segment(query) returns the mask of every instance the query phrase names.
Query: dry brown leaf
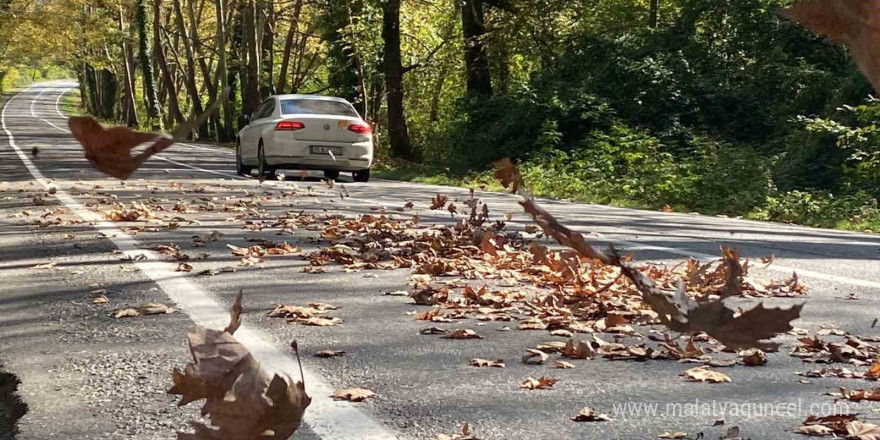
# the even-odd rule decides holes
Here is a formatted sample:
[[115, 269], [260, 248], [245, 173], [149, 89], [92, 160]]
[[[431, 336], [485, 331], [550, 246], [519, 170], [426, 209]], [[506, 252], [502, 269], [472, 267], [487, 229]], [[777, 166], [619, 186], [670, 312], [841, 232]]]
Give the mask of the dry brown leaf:
[[527, 353], [523, 356], [522, 361], [525, 364], [543, 364], [549, 357], [549, 355], [540, 350], [534, 349], [527, 349]]
[[855, 402], [859, 402], [864, 400], [871, 401], [880, 401], [880, 388], [876, 388], [869, 390], [862, 389], [858, 390], [847, 390], [844, 388], [840, 388], [840, 393], [829, 393], [839, 399], [846, 399]]
[[576, 346], [573, 339], [569, 339], [561, 351], [562, 355], [568, 358], [577, 359], [590, 359], [594, 357], [595, 352], [589, 343], [579, 340]]
[[372, 398], [377, 395], [372, 391], [367, 389], [361, 388], [350, 388], [336, 391], [333, 397], [337, 400], [345, 400], [353, 402], [360, 402]]
[[529, 390], [538, 390], [552, 388], [558, 380], [553, 378], [543, 377], [536, 379], [531, 377], [527, 377], [520, 386], [523, 388]]
[[169, 314], [173, 313], [177, 310], [164, 304], [151, 303], [144, 306], [133, 308], [118, 309], [113, 311], [113, 318], [133, 317], [158, 314]]
[[611, 418], [605, 414], [599, 414], [595, 412], [596, 411], [589, 407], [584, 407], [572, 420], [576, 422], [598, 422], [611, 421]]
[[499, 359], [500, 360], [493, 360], [495, 361], [483, 359], [475, 358], [470, 360], [470, 366], [481, 367], [486, 367], [505, 368], [506, 366], [504, 361]]
[[795, 433], [810, 436], [825, 436], [833, 434], [834, 430], [828, 427], [821, 425], [806, 425], [798, 427], [794, 431]]
[[447, 339], [454, 339], [458, 340], [469, 339], [483, 339], [483, 337], [479, 335], [471, 329], [458, 329], [441, 337]]
[[295, 321], [299, 324], [313, 326], [334, 326], [343, 322], [340, 318], [332, 317], [333, 318], [323, 317], [312, 317], [303, 319], [298, 319]]
[[871, 379], [880, 379], [880, 358], [877, 358], [871, 366], [865, 373], [865, 377]]
[[876, 89], [880, 89], [880, 27], [875, 19], [880, 15], [880, 2], [869, 0], [809, 0], [795, 5], [784, 11], [787, 15], [815, 32], [829, 37], [836, 42], [847, 46], [861, 71]]
[[230, 323], [224, 331], [207, 330], [197, 325], [188, 335], [193, 361], [187, 364], [182, 372], [175, 368], [173, 372], [173, 386], [167, 393], [181, 396], [179, 407], [200, 399], [206, 399], [201, 412], [210, 419], [211, 427], [194, 421], [195, 434], [178, 433], [178, 440], [256, 439], [269, 440], [283, 440], [289, 438], [298, 427], [311, 400], [305, 392], [304, 384], [278, 375], [270, 376], [244, 346], [235, 340], [233, 334], [240, 324], [241, 298], [240, 292], [234, 305]]
[[666, 432], [659, 435], [658, 434], [658, 438], [667, 439], [684, 439], [687, 437], [687, 433], [683, 432]]
[[471, 431], [469, 425], [466, 421], [462, 426], [461, 430], [461, 434], [446, 435], [444, 434], [438, 435], [437, 440], [478, 440]]
[[494, 176], [502, 185], [505, 189], [510, 189], [513, 194], [518, 193], [520, 189], [524, 187], [522, 178], [517, 166], [516, 166], [510, 158], [505, 158], [492, 163], [497, 168], [494, 174]]
[[575, 368], [574, 364], [571, 363], [566, 361], [555, 361], [554, 363], [554, 367], [560, 369], [571, 369]]
[[767, 363], [767, 359], [765, 353], [759, 349], [754, 348], [743, 351], [739, 354], [743, 357], [743, 361], [746, 365], [753, 366], [762, 366]]
[[860, 440], [880, 440], [880, 425], [866, 423], [856, 420], [849, 422], [846, 426], [847, 434], [852, 438]]
[[[847, 425], [851, 422], [857, 420], [858, 414], [847, 414], [843, 415], [818, 416], [811, 415], [803, 422], [803, 426], [799, 429], [809, 426], [816, 426], [820, 425], [831, 430], [830, 433], [843, 435], [847, 434]], [[808, 429], [807, 431], [825, 432], [826, 431], [820, 428], [813, 429]]]
[[448, 201], [448, 197], [444, 195], [438, 194], [432, 199], [430, 209], [433, 210], [439, 209], [444, 207]]
[[725, 374], [711, 370], [705, 366], [701, 366], [684, 371], [681, 375], [694, 381], [701, 382], [719, 383], [726, 382], [730, 382], [730, 378]]
[[315, 355], [316, 357], [327, 358], [336, 357], [345, 355], [345, 351], [339, 350], [321, 350], [323, 351], [318, 351]]

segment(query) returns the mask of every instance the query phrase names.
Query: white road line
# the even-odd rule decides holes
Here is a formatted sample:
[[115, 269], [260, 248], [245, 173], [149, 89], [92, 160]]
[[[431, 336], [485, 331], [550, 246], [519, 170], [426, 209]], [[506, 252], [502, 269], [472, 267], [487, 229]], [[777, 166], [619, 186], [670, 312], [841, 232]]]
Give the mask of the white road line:
[[69, 87], [67, 88], [62, 90], [59, 94], [55, 102], [55, 109], [59, 116], [63, 118], [64, 119], [69, 119], [69, 117], [63, 113], [60, 107], [60, 101], [68, 91], [72, 90], [75, 87]]
[[[85, 222], [93, 222], [95, 228], [106, 236], [124, 254], [133, 258], [138, 254], [144, 254], [148, 260], [132, 262], [150, 278], [197, 324], [211, 328], [222, 328], [228, 323], [229, 315], [227, 308], [221, 305], [213, 295], [202, 290], [183, 275], [173, 270], [173, 265], [162, 261], [162, 257], [155, 252], [142, 249], [140, 243], [78, 202], [65, 191], [56, 187], [55, 197]], [[303, 419], [310, 429], [323, 440], [345, 440], [356, 439], [389, 440], [400, 438], [351, 404], [330, 399], [334, 389], [308, 368], [303, 368], [305, 379], [312, 402]], [[299, 370], [294, 359], [277, 348], [270, 342], [271, 336], [244, 323], [234, 336], [270, 371], [277, 372], [293, 378], [299, 377]], [[20, 91], [8, 101], [0, 113], [0, 125], [7, 136], [9, 143], [35, 180], [47, 189], [53, 186], [15, 142], [13, 134], [6, 125], [6, 109], [19, 96]]]
[[[880, 289], [880, 282], [835, 275], [777, 264], [773, 264], [766, 269], [789, 275], [796, 272], [799, 276], [803, 276], [838, 283], [875, 289]], [[613, 243], [631, 250], [651, 250], [687, 257], [692, 257], [709, 260], [717, 259], [718, 255], [713, 255], [674, 248], [650, 245], [636, 242], [605, 237], [600, 237], [604, 241]], [[155, 154], [155, 158], [198, 171], [238, 179], [246, 180], [248, 179], [234, 174], [204, 169], [181, 162], [168, 159]], [[348, 200], [361, 202], [369, 205], [384, 206], [384, 204], [368, 200], [350, 197]], [[182, 144], [208, 150], [214, 150], [207, 147], [201, 147], [190, 144]], [[644, 232], [632, 231], [631, 233], [638, 234]]]
[[56, 125], [50, 121], [41, 117], [37, 115], [35, 110], [34, 105], [39, 97], [43, 95], [47, 91], [54, 89], [51, 87], [47, 87], [40, 91], [37, 96], [33, 98], [30, 105], [30, 109], [31, 115], [35, 118], [39, 119], [56, 128], [65, 131], [70, 132]]

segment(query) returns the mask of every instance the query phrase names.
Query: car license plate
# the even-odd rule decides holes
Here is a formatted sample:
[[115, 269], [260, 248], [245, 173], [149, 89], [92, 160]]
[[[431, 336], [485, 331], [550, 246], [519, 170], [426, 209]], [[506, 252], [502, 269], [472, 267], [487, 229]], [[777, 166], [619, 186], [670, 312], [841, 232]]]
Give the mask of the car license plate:
[[343, 155], [343, 148], [334, 146], [316, 146], [312, 145], [314, 146], [310, 146], [310, 153], [315, 154], [331, 154], [335, 156], [339, 156]]

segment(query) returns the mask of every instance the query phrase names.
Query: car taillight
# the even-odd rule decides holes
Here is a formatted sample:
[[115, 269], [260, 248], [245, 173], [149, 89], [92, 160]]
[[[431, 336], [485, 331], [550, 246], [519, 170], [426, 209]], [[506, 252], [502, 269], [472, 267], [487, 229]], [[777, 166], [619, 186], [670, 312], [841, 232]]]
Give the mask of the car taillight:
[[358, 134], [369, 134], [373, 131], [372, 130], [369, 125], [359, 124], [353, 124], [348, 127], [348, 130]]
[[302, 122], [294, 121], [289, 121], [283, 120], [276, 123], [275, 131], [294, 131], [299, 130], [304, 128], [304, 124]]

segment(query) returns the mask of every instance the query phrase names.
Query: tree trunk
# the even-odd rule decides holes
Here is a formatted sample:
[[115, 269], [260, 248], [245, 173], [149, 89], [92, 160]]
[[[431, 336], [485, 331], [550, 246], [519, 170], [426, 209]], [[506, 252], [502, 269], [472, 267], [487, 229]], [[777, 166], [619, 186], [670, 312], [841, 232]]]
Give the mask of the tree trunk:
[[101, 116], [100, 111], [98, 88], [97, 75], [93, 67], [87, 63], [83, 63], [83, 66], [86, 88], [87, 99], [84, 100], [88, 113], [95, 115]]
[[138, 36], [138, 59], [140, 63], [144, 82], [145, 105], [147, 110], [148, 121], [160, 124], [157, 128], [161, 128], [160, 108], [158, 102], [153, 73], [153, 65], [149, 55], [147, 32], [148, 23], [147, 23], [146, 0], [137, 0], [136, 7], [136, 17]]
[[[179, 35], [183, 36], [184, 53], [187, 64], [184, 75], [184, 83], [186, 87], [192, 103], [192, 110], [195, 115], [201, 115], [204, 111], [201, 102], [195, 76], [196, 63], [195, 63], [193, 47], [194, 42], [187, 38], [188, 34], [184, 19], [180, 0], [173, 0], [172, 3], [175, 11], [177, 28]], [[198, 134], [200, 138], [207, 138], [209, 135], [207, 120], [198, 126]]]
[[243, 89], [242, 106], [242, 113], [249, 115], [255, 111], [260, 102], [259, 80], [260, 64], [260, 53], [258, 45], [256, 15], [257, 14], [255, 0], [246, 0], [244, 4], [243, 19], [243, 42], [247, 52], [247, 68], [245, 85]]
[[185, 121], [179, 107], [177, 87], [168, 65], [167, 60], [160, 36], [161, 10], [162, 0], [153, 0], [153, 14], [154, 18], [153, 35], [153, 44], [154, 52], [168, 96], [167, 103], [170, 115], [174, 122], [179, 125]]
[[[123, 88], [124, 94], [122, 102], [122, 113], [123, 119], [128, 127], [138, 127], [139, 124], [136, 110], [134, 68], [133, 61], [133, 55], [131, 49], [127, 43], [123, 42], [121, 45], [124, 72], [123, 73]], [[125, 32], [125, 26], [122, 8], [120, 6], [119, 15], [119, 26], [121, 32]]]
[[480, 97], [490, 97], [493, 93], [488, 60], [482, 39], [485, 33], [483, 0], [464, 0], [461, 7], [462, 15], [462, 28], [464, 39], [464, 47], [466, 67], [466, 76], [467, 94], [469, 98]]
[[216, 35], [218, 55], [217, 78], [220, 83], [220, 93], [224, 94], [217, 99], [222, 99], [223, 120], [223, 124], [218, 131], [218, 140], [222, 142], [227, 142], [233, 139], [233, 120], [232, 109], [230, 101], [230, 94], [228, 90], [228, 79], [226, 63], [226, 32], [223, 17], [224, 17], [223, 0], [215, 0], [215, 6], [217, 18], [217, 31]]
[[659, 4], [659, 0], [650, 0], [649, 24], [649, 27], [653, 29], [657, 28], [658, 24]]
[[410, 160], [414, 159], [414, 154], [410, 140], [404, 111], [403, 76], [403, 68], [401, 60], [400, 35], [400, 0], [386, 0], [382, 3], [383, 17], [383, 24], [382, 37], [384, 41], [384, 63], [388, 126], [391, 155], [395, 157]]
[[275, 14], [274, 2], [270, 1], [265, 3], [265, 23], [263, 27], [262, 41], [261, 46], [263, 59], [261, 63], [263, 67], [263, 75], [266, 79], [266, 85], [260, 96], [266, 96], [275, 94], [274, 71], [274, 58]]
[[[94, 90], [93, 94], [96, 102], [95, 107], [97, 116], [102, 119], [113, 120], [115, 117], [115, 109], [118, 90], [117, 80], [113, 72], [107, 69], [101, 69], [98, 76], [95, 77]], [[97, 85], [100, 81], [100, 87]]]
[[298, 30], [299, 20], [302, 8], [303, 0], [296, 0], [292, 14], [291, 21], [286, 38], [285, 43], [281, 67], [280, 70], [277, 89], [279, 93], [284, 93], [287, 87], [288, 71], [294, 41]]

